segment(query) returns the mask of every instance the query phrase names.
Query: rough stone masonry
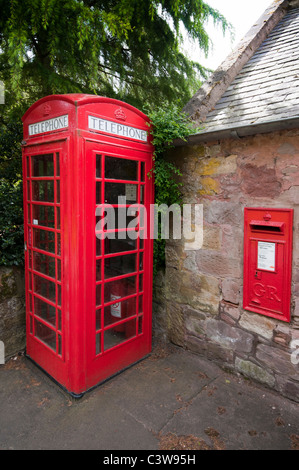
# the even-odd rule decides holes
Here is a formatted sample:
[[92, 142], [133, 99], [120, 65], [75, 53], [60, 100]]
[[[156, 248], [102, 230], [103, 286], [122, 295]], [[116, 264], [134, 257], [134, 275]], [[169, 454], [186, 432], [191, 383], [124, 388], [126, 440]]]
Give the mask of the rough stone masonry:
[[[277, 390], [287, 397], [299, 401], [299, 366], [291, 363], [292, 341], [299, 340], [299, 129], [236, 139], [226, 139], [222, 141], [179, 147], [168, 155], [183, 172], [184, 203], [202, 203], [204, 208], [204, 240], [202, 249], [195, 251], [184, 251], [183, 240], [169, 240], [166, 249], [166, 268], [165, 285], [157, 288], [155, 302], [155, 325], [158, 330], [166, 329], [169, 340], [176, 344], [191, 350]], [[294, 233], [292, 287], [292, 308], [290, 324], [242, 309], [243, 269], [243, 210], [245, 206], [252, 207], [279, 207], [294, 208]]]

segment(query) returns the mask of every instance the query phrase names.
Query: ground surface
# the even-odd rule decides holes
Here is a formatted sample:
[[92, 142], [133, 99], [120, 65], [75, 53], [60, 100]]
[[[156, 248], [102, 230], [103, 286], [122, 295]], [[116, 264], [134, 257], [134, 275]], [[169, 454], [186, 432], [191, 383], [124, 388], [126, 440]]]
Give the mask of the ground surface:
[[52, 450], [56, 449], [119, 450], [299, 450], [299, 406], [275, 393], [241, 377], [224, 372], [217, 365], [174, 346], [156, 345], [148, 358], [86, 394], [80, 399], [73, 399], [24, 356], [18, 356], [0, 367], [0, 450], [17, 449]]

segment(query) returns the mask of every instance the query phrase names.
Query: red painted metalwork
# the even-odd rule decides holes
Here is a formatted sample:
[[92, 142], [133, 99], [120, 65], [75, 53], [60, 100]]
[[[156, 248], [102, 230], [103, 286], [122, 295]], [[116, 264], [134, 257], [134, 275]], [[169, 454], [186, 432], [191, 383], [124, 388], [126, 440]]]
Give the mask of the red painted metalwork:
[[[153, 202], [153, 178], [148, 176], [152, 166], [153, 149], [148, 131], [148, 118], [138, 110], [120, 101], [90, 95], [73, 94], [48, 96], [35, 103], [23, 117], [24, 131], [23, 154], [26, 284], [27, 330], [27, 355], [68, 391], [75, 395], [79, 395], [146, 356], [151, 351], [151, 316], [153, 240], [149, 237], [150, 223], [150, 206]], [[119, 214], [135, 204], [126, 220], [111, 228], [107, 215], [110, 206]], [[115, 239], [104, 237], [106, 231], [115, 234]], [[143, 215], [140, 204], [147, 210]], [[128, 236], [135, 232], [135, 240]], [[103, 207], [108, 211], [99, 213]]]
[[243, 308], [247, 310], [287, 322], [290, 320], [291, 277], [292, 259], [293, 209], [246, 208], [244, 208], [244, 283]]

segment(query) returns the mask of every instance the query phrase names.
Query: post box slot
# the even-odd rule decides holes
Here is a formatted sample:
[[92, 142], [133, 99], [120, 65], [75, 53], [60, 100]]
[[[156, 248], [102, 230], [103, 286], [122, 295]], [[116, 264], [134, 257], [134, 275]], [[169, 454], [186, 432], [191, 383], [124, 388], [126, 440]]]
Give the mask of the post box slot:
[[271, 233], [283, 233], [284, 231], [284, 223], [276, 222], [272, 222], [266, 223], [263, 221], [251, 221], [250, 224], [251, 230], [254, 231], [264, 232]]

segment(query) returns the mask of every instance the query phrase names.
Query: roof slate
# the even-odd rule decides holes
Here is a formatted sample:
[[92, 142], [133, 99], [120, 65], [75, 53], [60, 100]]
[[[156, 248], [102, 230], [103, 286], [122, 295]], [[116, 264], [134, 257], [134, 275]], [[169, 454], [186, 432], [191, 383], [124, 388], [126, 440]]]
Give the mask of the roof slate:
[[273, 29], [238, 74], [214, 106], [207, 114], [202, 125], [203, 127], [199, 134], [213, 133], [227, 129], [233, 130], [242, 127], [261, 125], [268, 123], [292, 119], [299, 117], [299, 6], [288, 11]]

